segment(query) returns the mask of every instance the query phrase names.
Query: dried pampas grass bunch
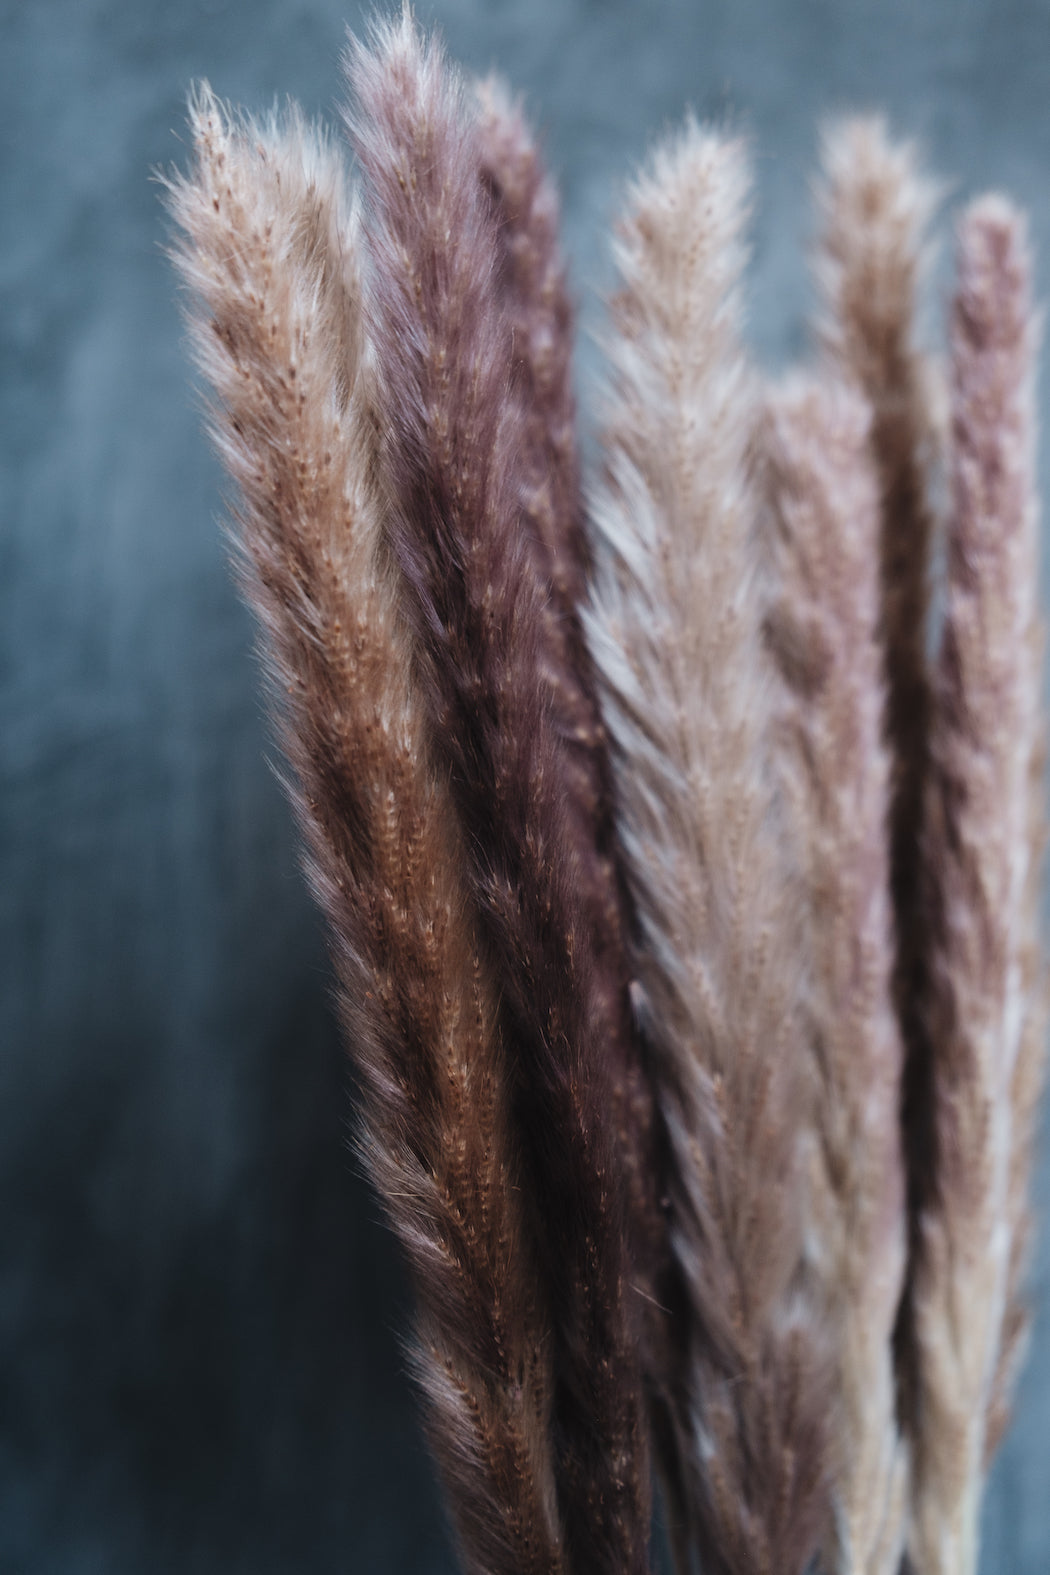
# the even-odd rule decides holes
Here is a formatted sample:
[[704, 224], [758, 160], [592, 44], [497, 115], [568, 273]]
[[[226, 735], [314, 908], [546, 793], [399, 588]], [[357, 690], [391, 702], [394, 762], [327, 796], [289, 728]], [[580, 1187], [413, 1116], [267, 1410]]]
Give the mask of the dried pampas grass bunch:
[[[232, 528], [241, 583], [255, 611], [309, 877], [328, 922], [345, 1030], [361, 1087], [359, 1149], [415, 1276], [413, 1364], [464, 1567], [476, 1575], [646, 1575], [654, 1473], [678, 1575], [975, 1575], [982, 1481], [1006, 1425], [1024, 1340], [1029, 1175], [1046, 1046], [1037, 909], [1044, 827], [1033, 384], [1037, 338], [1024, 219], [1000, 196], [980, 199], [961, 218], [946, 357], [921, 345], [917, 325], [937, 190], [879, 120], [836, 123], [824, 135], [815, 272], [821, 301], [812, 364], [773, 385], [748, 360], [743, 329], [750, 174], [742, 142], [691, 123], [663, 143], [627, 190], [612, 249], [620, 283], [608, 310], [597, 474], [582, 480], [571, 381], [573, 312], [558, 246], [558, 203], [522, 110], [498, 81], [467, 81], [405, 13], [348, 47], [345, 127], [356, 165], [293, 109], [259, 124], [199, 89], [191, 103], [194, 165], [165, 181], [212, 434], [236, 489]], [[944, 607], [935, 655], [930, 607]]]

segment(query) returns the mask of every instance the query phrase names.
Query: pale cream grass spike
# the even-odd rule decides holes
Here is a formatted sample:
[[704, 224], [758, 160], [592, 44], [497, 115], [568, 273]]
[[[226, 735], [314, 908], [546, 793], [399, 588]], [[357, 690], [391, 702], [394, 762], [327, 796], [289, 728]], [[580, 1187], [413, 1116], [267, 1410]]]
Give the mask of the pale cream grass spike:
[[1037, 876], [1043, 838], [1041, 709], [1034, 383], [1036, 344], [1025, 221], [1004, 199], [992, 196], [972, 204], [960, 222], [951, 333], [953, 441], [945, 623], [936, 682], [924, 864], [931, 929], [926, 1024], [933, 1053], [937, 1186], [922, 1215], [914, 1304], [919, 1379], [910, 1557], [918, 1575], [972, 1575], [977, 1568], [980, 1502], [991, 1428], [1001, 1432], [1022, 1323], [1021, 1285], [1028, 1220], [1028, 1174], [1035, 1098], [1043, 1075], [1045, 1017], [1036, 913]]
[[[930, 1101], [928, 1057], [924, 1053], [919, 1007], [924, 929], [918, 894], [918, 851], [926, 770], [930, 684], [926, 650], [931, 549], [936, 525], [932, 500], [943, 460], [943, 376], [934, 357], [921, 346], [918, 323], [924, 282], [932, 257], [929, 230], [940, 189], [923, 175], [913, 143], [891, 141], [881, 117], [858, 117], [829, 124], [822, 139], [822, 178], [817, 191], [820, 224], [814, 264], [822, 306], [817, 331], [823, 354], [837, 374], [861, 386], [873, 409], [872, 437], [882, 499], [881, 566], [888, 697], [887, 728], [893, 755], [890, 833], [891, 877], [897, 932], [896, 999], [908, 1057], [905, 1074], [905, 1132], [911, 1228], [930, 1182], [925, 1169]], [[905, 1405], [910, 1404], [909, 1349], [905, 1341]]]
[[[872, 437], [884, 510], [881, 555], [887, 633], [892, 737], [900, 752], [918, 737], [923, 718], [914, 711], [916, 696], [926, 686], [925, 643], [930, 549], [934, 523], [930, 494], [944, 445], [943, 375], [934, 357], [921, 345], [919, 325], [923, 288], [934, 254], [928, 234], [941, 189], [922, 173], [914, 144], [892, 142], [881, 117], [857, 118], [829, 123], [822, 137], [822, 176], [816, 194], [820, 225], [813, 261], [821, 307], [816, 333], [822, 352], [840, 376], [860, 385], [873, 409]], [[913, 796], [920, 789], [908, 781], [909, 761], [903, 755], [901, 792]]]
[[778, 598], [769, 626], [772, 646], [786, 681], [780, 757], [804, 862], [813, 962], [810, 1007], [818, 1086], [817, 1142], [813, 1156], [813, 1251], [831, 1303], [838, 1367], [832, 1565], [842, 1575], [898, 1575], [905, 1532], [908, 1458], [897, 1426], [893, 1334], [902, 1288], [906, 1253], [905, 1194], [899, 1118], [903, 1048], [892, 996], [894, 952], [887, 838], [890, 768], [884, 737], [885, 681], [880, 629], [879, 494], [870, 442], [871, 410], [860, 391], [847, 384], [800, 375], [768, 395], [764, 446], [773, 523], [771, 539]]
[[236, 511], [245, 592], [259, 614], [282, 737], [294, 774], [289, 788], [305, 834], [311, 882], [330, 924], [344, 1020], [360, 1074], [365, 1117], [362, 1150], [414, 1270], [419, 1306], [415, 1363], [467, 1570], [486, 1575], [557, 1575], [563, 1568], [548, 1426], [551, 1383], [544, 1317], [534, 1304], [535, 1264], [525, 1234], [497, 1028], [498, 991], [483, 960], [461, 880], [464, 853], [446, 786], [436, 771], [412, 673], [414, 656], [383, 542], [385, 504], [377, 488], [377, 438], [369, 354], [360, 315], [358, 218], [345, 196], [342, 163], [328, 144], [292, 111], [284, 124], [233, 121], [204, 87], [190, 106], [197, 167], [169, 184], [170, 208], [185, 233], [176, 257], [193, 294], [190, 325], [198, 361], [215, 394], [211, 414], [215, 441], [240, 494]]
[[827, 1333], [801, 1273], [804, 1252], [797, 1134], [808, 1113], [796, 1002], [804, 963], [779, 857], [768, 756], [774, 673], [763, 639], [765, 592], [757, 570], [758, 509], [749, 464], [757, 417], [756, 383], [738, 343], [749, 177], [741, 143], [689, 126], [661, 147], [630, 191], [614, 247], [622, 284], [612, 303], [607, 346], [612, 374], [603, 438], [605, 471], [593, 501], [598, 563], [588, 629], [602, 679], [619, 783], [622, 840], [643, 934], [636, 959], [639, 1006], [651, 1044], [656, 1088], [670, 1136], [671, 1243], [689, 1296], [677, 1421], [693, 1523], [672, 1529], [682, 1567], [698, 1552], [707, 1575], [801, 1575], [818, 1544], [826, 1519]]

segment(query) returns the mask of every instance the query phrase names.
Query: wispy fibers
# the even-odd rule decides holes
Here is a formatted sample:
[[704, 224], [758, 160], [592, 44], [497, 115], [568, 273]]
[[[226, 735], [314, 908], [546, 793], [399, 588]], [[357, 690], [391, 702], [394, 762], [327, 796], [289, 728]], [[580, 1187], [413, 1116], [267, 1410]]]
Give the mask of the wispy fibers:
[[837, 1359], [833, 1566], [842, 1575], [898, 1575], [905, 1532], [907, 1457], [897, 1426], [893, 1336], [906, 1263], [905, 1188], [899, 1123], [903, 1048], [892, 992], [895, 953], [887, 839], [891, 767], [884, 739], [885, 687], [880, 617], [879, 553], [880, 513], [867, 401], [853, 386], [798, 376], [768, 397], [764, 444], [778, 598], [769, 623], [771, 645], [786, 683], [779, 756], [793, 809], [805, 880], [812, 961], [809, 1007], [818, 1086], [811, 1241], [830, 1304]]
[[284, 126], [230, 121], [205, 88], [190, 107], [197, 167], [169, 185], [170, 208], [184, 231], [177, 260], [194, 297], [189, 320], [198, 361], [215, 394], [210, 417], [217, 447], [239, 491], [236, 513], [244, 591], [257, 613], [312, 884], [328, 919], [345, 1025], [361, 1083], [364, 1113], [361, 1149], [414, 1271], [418, 1305], [413, 1363], [426, 1397], [430, 1434], [443, 1474], [466, 1568], [477, 1575], [559, 1575], [563, 1568], [550, 1436], [551, 1360], [508, 1105], [495, 985], [461, 877], [464, 847], [413, 684], [411, 640], [382, 540], [384, 506], [376, 491], [377, 425], [357, 274], [360, 234], [357, 213], [345, 203], [341, 162], [293, 112]]
[[910, 1558], [921, 1575], [973, 1575], [977, 1562], [979, 1506], [989, 1445], [1003, 1427], [1024, 1318], [1021, 1291], [1028, 1226], [1028, 1182], [1034, 1101], [1042, 1079], [1045, 1019], [1036, 917], [1037, 876], [1043, 840], [1035, 449], [1034, 364], [1036, 342], [1024, 221], [1004, 199], [988, 196], [969, 207], [960, 223], [951, 333], [951, 486], [945, 619], [936, 679], [923, 866], [929, 939], [926, 1006], [932, 1065], [937, 1170], [921, 1218], [913, 1303], [918, 1385]]
[[670, 1141], [671, 1244], [687, 1293], [675, 1409], [692, 1517], [678, 1550], [692, 1541], [706, 1575], [801, 1575], [815, 1550], [826, 1519], [827, 1346], [824, 1326], [805, 1283], [799, 1133], [807, 1118], [805, 1072], [796, 1006], [803, 957], [777, 846], [768, 760], [773, 674], [763, 640], [765, 591], [758, 574], [757, 509], [748, 460], [755, 429], [755, 387], [738, 342], [748, 176], [741, 145], [690, 126], [661, 148], [632, 189], [614, 243], [620, 278], [606, 341], [612, 375], [604, 431], [605, 472], [592, 508], [600, 536], [594, 606], [587, 624], [604, 686], [620, 795], [623, 842], [642, 933], [636, 960], [640, 1008], [652, 1048], [653, 1074]]
[[469, 876], [504, 989], [502, 1020], [517, 1081], [515, 1105], [532, 1204], [544, 1236], [543, 1266], [553, 1320], [558, 1481], [569, 1562], [578, 1575], [638, 1575], [648, 1564], [648, 1465], [626, 1245], [625, 1189], [613, 1143], [608, 1046], [622, 1031], [597, 962], [580, 880], [581, 849], [570, 839], [569, 775], [552, 697], [545, 691], [548, 582], [538, 574], [523, 491], [535, 468], [529, 454], [534, 429], [499, 300], [500, 249], [490, 195], [484, 190], [476, 105], [434, 44], [424, 43], [407, 14], [399, 22], [375, 24], [371, 49], [353, 42], [346, 63], [355, 100], [347, 119], [367, 191], [372, 259], [367, 288], [380, 374], [384, 465], [390, 488], [389, 538], [409, 593], [430, 716], [464, 832]]

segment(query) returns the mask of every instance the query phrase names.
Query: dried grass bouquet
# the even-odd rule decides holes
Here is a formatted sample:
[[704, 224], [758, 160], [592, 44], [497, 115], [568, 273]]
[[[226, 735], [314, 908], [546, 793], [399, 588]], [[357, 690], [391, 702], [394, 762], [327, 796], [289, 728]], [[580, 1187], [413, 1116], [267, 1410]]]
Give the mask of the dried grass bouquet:
[[255, 609], [312, 885], [328, 920], [347, 1037], [362, 1086], [360, 1149], [415, 1276], [414, 1364], [465, 1570], [477, 1575], [642, 1575], [649, 1567], [651, 1466], [656, 1466], [677, 1571], [718, 1575], [974, 1575], [982, 1479], [1005, 1426], [1023, 1342], [1029, 1167], [1046, 1038], [1036, 898], [1044, 833], [1033, 389], [1036, 344], [1024, 219], [1000, 196], [977, 200], [960, 219], [946, 372], [914, 330], [936, 193], [878, 120], [841, 122], [825, 134], [816, 271], [822, 305], [812, 365], [773, 387], [751, 365], [741, 338], [750, 174], [741, 141], [687, 122], [630, 185], [613, 244], [620, 283], [608, 311], [599, 475], [582, 485], [570, 377], [573, 315], [558, 249], [558, 204], [521, 111], [499, 84], [466, 81], [405, 14], [348, 47], [346, 129], [356, 166], [293, 110], [262, 123], [229, 112], [203, 87], [191, 103], [195, 165], [167, 181], [196, 357], [209, 385], [212, 434], [232, 479], [241, 583]]

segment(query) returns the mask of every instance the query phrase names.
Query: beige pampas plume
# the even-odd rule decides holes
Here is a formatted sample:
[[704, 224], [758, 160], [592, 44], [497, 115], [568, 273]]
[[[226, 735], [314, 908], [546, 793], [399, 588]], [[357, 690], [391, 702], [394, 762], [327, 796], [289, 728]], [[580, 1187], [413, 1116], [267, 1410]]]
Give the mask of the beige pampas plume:
[[840, 376], [859, 385], [873, 408], [872, 437], [883, 507], [881, 555], [889, 692], [889, 734], [896, 756], [897, 789], [892, 821], [895, 883], [903, 879], [903, 866], [913, 864], [928, 702], [925, 651], [929, 565], [933, 520], [929, 494], [939, 443], [941, 397], [937, 367], [919, 345], [917, 322], [921, 289], [930, 259], [929, 226], [939, 196], [937, 187], [922, 175], [913, 144], [892, 142], [880, 117], [844, 120], [827, 126], [822, 143], [823, 176], [817, 194], [821, 222], [814, 262], [822, 309], [817, 329], [822, 351]]
[[906, 1264], [905, 1193], [899, 1122], [903, 1048], [892, 996], [894, 953], [887, 844], [890, 768], [884, 740], [885, 685], [880, 623], [879, 496], [870, 443], [870, 409], [860, 392], [848, 385], [799, 377], [769, 397], [764, 444], [771, 504], [778, 598], [770, 623], [771, 644], [787, 683], [781, 752], [797, 821], [811, 917], [812, 983], [809, 1001], [818, 1077], [813, 1240], [822, 1280], [829, 1290], [838, 1361], [838, 1411], [832, 1563], [841, 1575], [897, 1575], [903, 1547], [907, 1498], [907, 1458], [898, 1430], [892, 1341]]
[[[419, 652], [421, 685], [464, 835], [466, 872], [503, 990], [501, 1018], [516, 1079], [514, 1107], [530, 1202], [544, 1246], [540, 1268], [551, 1318], [558, 1487], [568, 1561], [577, 1575], [638, 1575], [648, 1567], [649, 1471], [626, 1226], [626, 1181], [615, 1146], [613, 1072], [629, 1022], [625, 979], [612, 980], [596, 940], [590, 863], [600, 855], [579, 841], [578, 792], [550, 679], [562, 657], [548, 647], [550, 582], [537, 568], [537, 541], [526, 495], [541, 471], [535, 370], [518, 362], [507, 313], [505, 263], [491, 189], [486, 189], [478, 103], [434, 42], [424, 41], [407, 11], [399, 21], [375, 23], [369, 47], [352, 40], [346, 64], [353, 98], [346, 117], [365, 186], [371, 259], [366, 292], [379, 372], [384, 467], [392, 503], [386, 531], [406, 588]], [[571, 475], [551, 488], [571, 497]]]
[[557, 1575], [563, 1568], [549, 1430], [553, 1381], [510, 1121], [497, 1013], [498, 996], [460, 878], [464, 849], [411, 677], [414, 654], [383, 541], [384, 503], [377, 489], [377, 419], [358, 279], [359, 219], [344, 197], [341, 161], [293, 112], [284, 125], [232, 122], [205, 87], [190, 107], [197, 166], [169, 183], [170, 208], [184, 232], [176, 260], [193, 293], [190, 326], [199, 363], [213, 390], [214, 439], [240, 494], [236, 512], [246, 594], [258, 613], [314, 889], [328, 918], [344, 1018], [364, 1095], [363, 1153], [414, 1271], [419, 1306], [414, 1357], [467, 1571], [488, 1575]]
[[[881, 117], [859, 118], [830, 123], [823, 136], [823, 176], [817, 195], [821, 221], [814, 264], [822, 307], [817, 336], [835, 374], [860, 385], [873, 409], [872, 437], [882, 501], [881, 566], [887, 681], [887, 731], [892, 753], [890, 833], [891, 877], [897, 935], [895, 995], [906, 1046], [904, 1109], [910, 1220], [913, 1228], [930, 1183], [932, 1100], [929, 1063], [919, 1012], [924, 931], [918, 887], [919, 843], [927, 762], [930, 698], [926, 649], [929, 599], [929, 571], [934, 525], [931, 490], [943, 449], [940, 376], [933, 358], [919, 346], [917, 321], [921, 291], [931, 254], [928, 231], [940, 192], [921, 172], [915, 146], [891, 141]], [[910, 1406], [912, 1353], [906, 1318], [901, 1352], [906, 1404]]]
[[672, 1247], [686, 1292], [674, 1404], [692, 1524], [674, 1529], [680, 1559], [692, 1545], [708, 1575], [802, 1575], [825, 1527], [826, 1503], [826, 1333], [805, 1281], [797, 1133], [807, 1116], [797, 1006], [803, 962], [777, 844], [768, 758], [773, 673], [763, 641], [765, 593], [758, 577], [757, 506], [749, 471], [757, 395], [738, 340], [748, 176], [742, 145], [691, 125], [663, 146], [631, 189], [614, 248], [622, 284], [612, 303], [608, 348], [612, 371], [604, 436], [605, 471], [592, 505], [600, 540], [589, 632], [602, 680], [621, 797], [621, 834], [642, 933], [636, 959], [639, 1006], [651, 1044], [655, 1085], [671, 1142], [668, 1187]]
[[914, 1295], [918, 1388], [910, 1559], [918, 1575], [973, 1575], [977, 1562], [980, 1499], [990, 1436], [1003, 1426], [1022, 1322], [1021, 1285], [1028, 1225], [1027, 1183], [1035, 1099], [1042, 1076], [1045, 1020], [1036, 918], [1037, 872], [1042, 845], [1041, 748], [1034, 385], [1035, 337], [1025, 223], [1004, 199], [988, 196], [969, 207], [959, 226], [956, 291], [952, 310], [952, 449], [945, 622], [936, 682], [924, 864], [929, 922], [927, 1029], [933, 1057], [936, 1184], [923, 1209]]

